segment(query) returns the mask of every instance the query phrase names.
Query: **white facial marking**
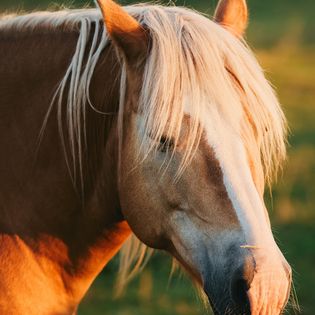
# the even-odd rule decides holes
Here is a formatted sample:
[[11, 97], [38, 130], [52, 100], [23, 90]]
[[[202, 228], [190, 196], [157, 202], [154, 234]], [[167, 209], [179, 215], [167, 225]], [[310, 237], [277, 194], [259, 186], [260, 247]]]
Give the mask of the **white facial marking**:
[[[215, 110], [207, 115], [212, 120], [201, 122], [204, 128], [206, 133], [209, 146], [213, 149], [216, 157], [219, 162], [222, 171], [224, 184], [229, 197], [232, 203], [245, 235], [247, 241], [249, 246], [263, 246], [267, 243], [270, 245], [274, 243], [273, 237], [268, 223], [266, 219], [264, 204], [257, 190], [253, 180], [243, 142], [239, 135], [239, 130], [234, 130], [235, 126], [240, 125], [242, 115], [239, 111], [235, 113], [235, 119], [233, 123], [233, 127], [225, 120], [221, 118], [222, 114]], [[239, 124], [235, 123], [239, 120]]]
[[252, 177], [246, 152], [239, 130], [234, 129], [238, 120], [240, 125], [242, 114], [236, 111], [233, 124], [229, 124], [226, 120], [222, 119], [219, 112], [215, 111], [206, 117], [211, 117], [211, 121], [201, 122], [205, 130], [209, 146], [213, 149], [218, 160], [222, 171], [224, 184], [229, 197], [235, 210], [245, 237], [247, 243], [241, 247], [250, 249], [256, 262], [255, 275], [248, 293], [251, 304], [251, 311], [253, 315], [263, 314], [278, 315], [285, 304], [289, 287], [287, 271], [283, 266], [286, 262], [273, 237], [270, 225], [266, 218], [264, 202], [259, 194]]

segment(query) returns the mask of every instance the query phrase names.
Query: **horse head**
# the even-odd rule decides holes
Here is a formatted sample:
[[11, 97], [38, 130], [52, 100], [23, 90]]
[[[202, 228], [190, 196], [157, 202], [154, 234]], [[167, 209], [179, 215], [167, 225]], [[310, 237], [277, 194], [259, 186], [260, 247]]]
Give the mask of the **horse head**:
[[264, 77], [260, 68], [241, 38], [247, 24], [247, 8], [244, 0], [220, 0], [213, 22], [195, 13], [182, 9], [167, 8], [163, 12], [161, 7], [138, 16], [137, 12], [127, 11], [110, 0], [98, 0], [107, 30], [122, 64], [122, 87], [119, 120], [120, 157], [119, 170], [119, 194], [123, 214], [135, 235], [148, 246], [169, 252], [202, 286], [216, 314], [280, 314], [285, 306], [290, 292], [291, 272], [273, 237], [263, 195], [265, 183], [284, 156], [285, 121], [274, 93]]

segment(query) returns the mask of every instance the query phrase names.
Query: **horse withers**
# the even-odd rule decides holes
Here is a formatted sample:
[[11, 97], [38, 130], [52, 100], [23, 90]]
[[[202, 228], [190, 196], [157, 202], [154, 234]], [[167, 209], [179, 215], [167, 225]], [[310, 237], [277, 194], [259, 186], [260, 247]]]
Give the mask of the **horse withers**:
[[244, 0], [220, 0], [213, 21], [188, 9], [153, 5], [139, 5], [122, 8], [110, 0], [98, 0], [98, 10], [71, 10], [51, 13], [42, 12], [21, 16], [2, 17], [0, 21], [0, 175], [0, 289], [0, 314], [73, 314], [96, 276], [123, 245], [121, 275], [127, 277], [126, 271], [138, 253], [143, 260], [140, 241], [152, 248], [165, 250], [178, 260], [204, 290], [216, 315], [230, 314], [277, 315], [283, 311], [290, 293], [291, 269], [274, 241], [263, 197], [264, 187], [271, 179], [285, 158], [285, 119], [273, 91], [242, 37], [247, 24], [247, 8]]

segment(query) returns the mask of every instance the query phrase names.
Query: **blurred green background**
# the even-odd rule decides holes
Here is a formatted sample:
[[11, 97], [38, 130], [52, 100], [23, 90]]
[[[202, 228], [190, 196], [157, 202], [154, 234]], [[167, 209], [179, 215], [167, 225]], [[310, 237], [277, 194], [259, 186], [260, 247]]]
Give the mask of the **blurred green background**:
[[[272, 219], [274, 234], [280, 246], [293, 268], [295, 284], [302, 314], [311, 315], [315, 314], [315, 0], [248, 0], [251, 19], [247, 36], [248, 42], [254, 50], [268, 77], [276, 88], [290, 125], [289, 148], [289, 158], [282, 175], [272, 190], [272, 203], [267, 195], [266, 197]], [[117, 260], [113, 260], [95, 282], [79, 309], [79, 315], [99, 315], [103, 314], [120, 315], [177, 315], [205, 314], [189, 280], [182, 276], [175, 276], [169, 280], [171, 262], [169, 258], [162, 254], [155, 254], [149, 265], [141, 275], [131, 283], [123, 298], [113, 299], [113, 286], [117, 269]], [[93, 5], [93, 2], [79, 1], [54, 1], [52, 6], [50, 0], [0, 0], [0, 11], [7, 11], [44, 9], [48, 7], [57, 7], [56, 3], [63, 3], [68, 6], [79, 7], [88, 4]], [[175, 2], [179, 5], [184, 5], [212, 14], [217, 1], [188, 0]], [[294, 314], [294, 310], [288, 310], [288, 314]]]

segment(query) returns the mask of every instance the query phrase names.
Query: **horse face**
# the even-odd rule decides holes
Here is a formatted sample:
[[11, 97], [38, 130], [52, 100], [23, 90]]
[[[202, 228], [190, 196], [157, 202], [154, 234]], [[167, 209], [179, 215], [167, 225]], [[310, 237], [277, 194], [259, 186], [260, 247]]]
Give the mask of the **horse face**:
[[[122, 174], [120, 192], [123, 212], [127, 221], [138, 238], [151, 247], [165, 250], [172, 254], [201, 285], [208, 296], [214, 310], [219, 314], [225, 314], [227, 309], [234, 312], [230, 314], [259, 314], [266, 306], [270, 314], [279, 314], [287, 301], [290, 283], [290, 268], [273, 239], [262, 196], [254, 182], [249, 161], [241, 141], [225, 130], [225, 137], [205, 129], [193, 159], [180, 177], [174, 180], [182, 158], [185, 136], [181, 138], [173, 153], [166, 147], [172, 145], [171, 139], [162, 138], [158, 151], [150, 153], [140, 164], [137, 153], [144, 136], [151, 137], [142, 133], [141, 114], [131, 114], [130, 123], [122, 154]], [[189, 128], [184, 122], [182, 129]]]
[[[107, 29], [126, 65], [127, 73], [127, 90], [122, 118], [119, 191], [122, 210], [125, 218], [136, 236], [149, 246], [167, 251], [177, 259], [200, 284], [208, 296], [216, 314], [280, 314], [288, 298], [291, 277], [290, 268], [274, 241], [263, 199], [263, 180], [261, 163], [251, 156], [252, 148], [245, 147], [238, 133], [222, 120], [213, 117], [210, 122], [200, 121], [202, 132], [194, 155], [180, 177], [176, 176], [186, 149], [186, 137], [193, 114], [187, 109], [175, 144], [168, 132], [159, 139], [153, 139], [144, 122], [144, 114], [138, 107], [139, 95], [141, 87], [143, 64], [148, 45], [147, 34], [135, 20], [111, 1], [99, 1], [104, 12]], [[244, 20], [233, 25], [233, 19], [247, 16], [244, 1], [221, 1], [217, 11], [216, 20], [232, 30], [235, 35], [240, 36], [244, 29]], [[155, 140], [156, 150], [149, 150], [148, 145]]]

